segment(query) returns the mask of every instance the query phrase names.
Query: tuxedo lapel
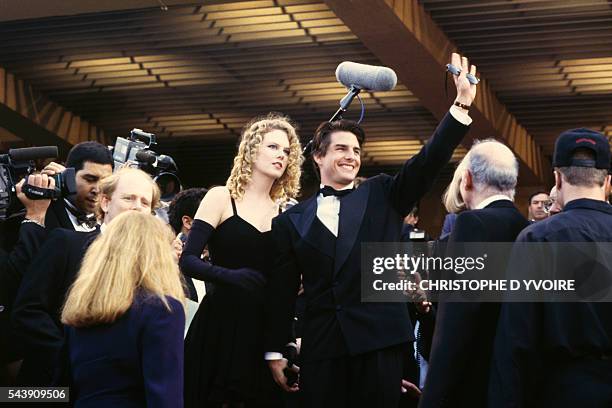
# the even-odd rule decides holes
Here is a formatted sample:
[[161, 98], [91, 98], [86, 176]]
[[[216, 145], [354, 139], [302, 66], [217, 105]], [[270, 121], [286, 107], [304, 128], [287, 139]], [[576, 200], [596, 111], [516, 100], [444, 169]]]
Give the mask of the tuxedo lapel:
[[334, 269], [334, 273], [337, 273], [346, 261], [356, 241], [364, 216], [367, 205], [369, 194], [369, 183], [364, 183], [356, 190], [342, 199], [340, 207], [338, 235], [336, 245]]
[[316, 219], [317, 207], [317, 194], [305, 201], [301, 212], [290, 213], [289, 217], [292, 223], [295, 227], [302, 240], [330, 257], [334, 256], [333, 250], [330, 249], [321, 238], [320, 234], [313, 230], [313, 223]]
[[304, 238], [307, 234], [311, 226], [313, 221], [316, 216], [317, 204], [316, 199], [316, 195], [315, 195], [305, 201], [301, 212], [293, 212], [289, 213], [289, 217], [294, 226], [301, 237]]
[[47, 215], [50, 211], [53, 215], [52, 217], [46, 217], [45, 224], [48, 229], [61, 228], [69, 229], [74, 230], [74, 227], [68, 216], [67, 212], [64, 206], [63, 199], [59, 199], [52, 202], [47, 213]]

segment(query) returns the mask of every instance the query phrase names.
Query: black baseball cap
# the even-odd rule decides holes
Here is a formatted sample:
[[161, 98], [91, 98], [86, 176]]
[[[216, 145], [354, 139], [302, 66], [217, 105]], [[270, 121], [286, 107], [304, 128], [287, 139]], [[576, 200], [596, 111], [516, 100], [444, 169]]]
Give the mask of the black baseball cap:
[[[553, 167], [589, 167], [601, 169], [610, 169], [611, 156], [610, 147], [608, 140], [603, 134], [586, 128], [579, 128], [565, 131], [561, 134], [556, 141], [553, 159]], [[595, 156], [595, 160], [581, 159], [572, 159], [573, 152], [579, 148], [585, 148], [591, 150]]]

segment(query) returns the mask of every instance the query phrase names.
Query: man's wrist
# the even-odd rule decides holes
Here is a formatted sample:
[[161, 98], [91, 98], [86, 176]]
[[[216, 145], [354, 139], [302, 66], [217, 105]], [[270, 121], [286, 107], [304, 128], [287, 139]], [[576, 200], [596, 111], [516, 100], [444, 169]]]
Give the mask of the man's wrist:
[[471, 105], [466, 105], [459, 102], [454, 102], [453, 106], [458, 108], [460, 109], [467, 114], [468, 112], [469, 114], [470, 106]]
[[454, 105], [457, 106], [463, 105], [468, 107], [469, 108], [472, 104], [473, 100], [470, 98], [469, 97], [457, 96], [457, 97], [454, 102]]

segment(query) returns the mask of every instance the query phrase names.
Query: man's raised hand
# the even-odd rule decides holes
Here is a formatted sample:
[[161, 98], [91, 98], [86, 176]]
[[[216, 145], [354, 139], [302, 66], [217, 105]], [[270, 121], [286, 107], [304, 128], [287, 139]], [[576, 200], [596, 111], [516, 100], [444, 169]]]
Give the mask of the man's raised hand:
[[475, 98], [476, 94], [477, 85], [473, 84], [466, 78], [466, 74], [469, 73], [474, 76], [476, 76], [476, 65], [471, 65], [470, 67], [467, 57], [463, 57], [457, 53], [452, 53], [451, 58], [451, 64], [456, 67], [460, 67], [461, 71], [459, 75], [452, 75], [457, 91], [457, 96], [454, 102], [458, 102], [464, 105], [470, 106]]

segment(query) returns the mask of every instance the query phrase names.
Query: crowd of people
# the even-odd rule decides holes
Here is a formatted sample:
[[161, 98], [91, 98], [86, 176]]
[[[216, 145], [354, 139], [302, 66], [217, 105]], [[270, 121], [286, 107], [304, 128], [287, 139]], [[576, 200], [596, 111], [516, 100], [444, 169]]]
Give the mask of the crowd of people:
[[[56, 201], [29, 199], [16, 188], [26, 213], [2, 223], [3, 243], [7, 249], [0, 258], [0, 358], [2, 386], [70, 386], [70, 404], [79, 407], [384, 407], [612, 407], [612, 309], [607, 302], [432, 302], [427, 299], [409, 302], [362, 302], [362, 244], [372, 242], [428, 241], [432, 238], [419, 228], [415, 206], [428, 191], [473, 122], [468, 113], [478, 89], [465, 75], [476, 75], [476, 67], [456, 53], [451, 60], [462, 72], [453, 77], [458, 96], [426, 144], [394, 174], [358, 179], [366, 133], [358, 123], [344, 119], [322, 123], [313, 134], [309, 157], [304, 158], [295, 125], [283, 114], [268, 114], [246, 123], [226, 185], [185, 190], [176, 195], [167, 209], [167, 224], [154, 214], [160, 206], [160, 190], [149, 174], [135, 168], [114, 169], [109, 149], [95, 141], [74, 145], [64, 164], [50, 163], [38, 174], [28, 176], [28, 183], [41, 188], [54, 188], [53, 175], [71, 166], [76, 170], [77, 194]], [[477, 140], [458, 166], [442, 199], [448, 213], [437, 243], [587, 242], [606, 247], [612, 240], [612, 207], [609, 203], [611, 148], [603, 134], [587, 129], [573, 129], [559, 135], [553, 158], [555, 184], [550, 192], [538, 191], [529, 198], [528, 219], [513, 204], [520, 165], [511, 149], [496, 139]], [[302, 167], [306, 158], [311, 161], [320, 180], [320, 190], [311, 197], [299, 197]], [[612, 283], [612, 259], [598, 259], [603, 280]], [[567, 257], [576, 275], [593, 273], [578, 258]]]

